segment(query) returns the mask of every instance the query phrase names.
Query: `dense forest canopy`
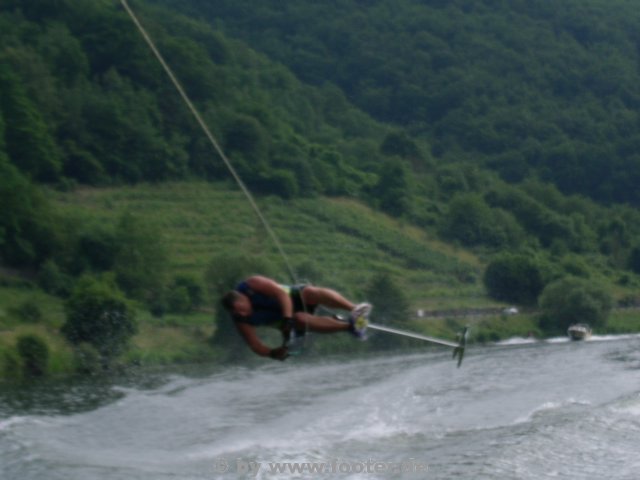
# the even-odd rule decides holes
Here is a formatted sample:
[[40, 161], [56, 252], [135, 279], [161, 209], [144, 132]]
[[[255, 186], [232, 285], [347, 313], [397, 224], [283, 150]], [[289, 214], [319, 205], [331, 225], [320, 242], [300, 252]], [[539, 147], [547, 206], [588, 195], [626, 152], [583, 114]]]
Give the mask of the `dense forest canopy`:
[[[6, 148], [13, 158], [20, 158], [20, 168], [35, 180], [53, 182], [63, 177], [90, 184], [101, 184], [182, 178], [192, 175], [213, 179], [226, 177], [226, 171], [202, 138], [200, 131], [128, 17], [115, 2], [79, 1], [58, 1], [53, 9], [48, 2], [4, 2], [0, 19], [2, 47], [2, 116], [9, 119]], [[360, 188], [361, 175], [348, 166], [358, 145], [341, 146], [342, 136], [364, 137], [381, 128], [349, 104], [337, 88], [311, 89], [299, 83], [289, 71], [196, 21], [161, 10], [145, 10], [143, 16], [164, 54], [213, 129], [250, 183], [261, 191], [303, 195], [328, 190], [344, 193]], [[315, 177], [330, 177], [322, 182], [311, 179]], [[331, 176], [342, 172], [341, 179]]]
[[155, 0], [205, 17], [229, 35], [243, 39], [253, 47], [290, 68], [303, 81], [316, 85], [336, 83], [353, 103], [380, 121], [396, 124], [429, 143], [435, 156], [448, 162], [466, 160], [493, 169], [510, 182], [534, 176], [554, 183], [565, 193], [581, 193], [599, 201], [640, 203], [640, 190], [636, 188], [640, 179], [640, 118], [640, 11], [634, 2], [595, 0], [539, 1], [419, 0], [337, 1], [333, 2], [224, 0], [213, 2], [202, 0]]

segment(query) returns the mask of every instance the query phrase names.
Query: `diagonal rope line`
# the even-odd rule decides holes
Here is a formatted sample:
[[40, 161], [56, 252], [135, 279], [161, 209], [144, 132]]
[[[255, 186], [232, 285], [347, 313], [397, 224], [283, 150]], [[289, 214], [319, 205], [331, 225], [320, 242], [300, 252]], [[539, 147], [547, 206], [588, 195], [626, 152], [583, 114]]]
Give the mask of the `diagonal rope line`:
[[215, 150], [222, 159], [233, 177], [247, 198], [253, 209], [276, 246], [285, 263], [292, 280], [296, 283], [297, 281], [296, 276], [287, 256], [277, 236], [256, 203], [254, 198], [227, 157], [187, 94], [181, 84], [147, 32], [138, 19], [128, 4], [127, 0], [121, 0], [122, 5], [129, 15], [139, 31], [173, 83], [175, 87], [209, 140]]

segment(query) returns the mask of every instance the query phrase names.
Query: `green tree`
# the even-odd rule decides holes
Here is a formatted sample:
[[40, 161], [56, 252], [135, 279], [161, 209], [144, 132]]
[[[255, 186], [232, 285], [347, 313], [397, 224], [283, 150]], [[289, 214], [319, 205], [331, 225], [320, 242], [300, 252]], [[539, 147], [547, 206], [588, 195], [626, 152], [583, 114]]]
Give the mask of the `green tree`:
[[391, 215], [400, 216], [410, 213], [412, 205], [412, 199], [413, 191], [410, 171], [407, 165], [396, 158], [388, 159], [382, 164], [377, 184], [373, 187], [374, 203], [378, 205], [380, 209]]
[[257, 174], [251, 175], [248, 179], [247, 184], [255, 191], [264, 194], [272, 194], [286, 199], [295, 197], [299, 192], [299, 190], [294, 173], [283, 169], [269, 169]]
[[[73, 171], [80, 175], [91, 175], [91, 181], [100, 181], [100, 172], [91, 160], [97, 158], [111, 177], [119, 181], [137, 182], [143, 179], [155, 180], [184, 177], [188, 158], [182, 146], [186, 141], [183, 136], [168, 132], [164, 136], [161, 127], [161, 113], [157, 98], [149, 91], [141, 87], [112, 67], [100, 77], [100, 82], [81, 91], [79, 112], [73, 112], [75, 117], [65, 118], [65, 128], [68, 124], [71, 138], [83, 138], [83, 143], [70, 154], [75, 152], [80, 168]], [[79, 125], [76, 116], [84, 122]], [[88, 131], [85, 125], [90, 125]], [[167, 138], [172, 141], [169, 145]]]
[[[372, 317], [377, 322], [388, 325], [398, 324], [402, 325], [410, 321], [411, 317], [411, 307], [407, 295], [390, 274], [386, 272], [382, 272], [372, 277], [365, 288], [365, 298], [369, 299], [374, 305], [372, 313]], [[370, 344], [374, 347], [387, 349], [405, 345], [409, 343], [406, 339], [393, 336], [383, 333], [377, 333], [370, 339]]]
[[611, 295], [600, 285], [596, 284], [591, 281], [574, 277], [565, 277], [547, 285], [541, 295], [539, 303], [541, 309], [540, 326], [544, 331], [554, 334], [565, 332], [570, 325], [576, 323], [586, 323], [595, 329], [604, 325], [611, 310], [613, 303]]
[[501, 209], [491, 209], [480, 195], [469, 193], [463, 193], [455, 196], [450, 203], [448, 212], [444, 217], [441, 232], [444, 237], [459, 242], [463, 245], [470, 246], [485, 245], [491, 247], [498, 247], [506, 245], [515, 245], [523, 241], [525, 236], [523, 230], [513, 216], [508, 212]]
[[191, 300], [187, 288], [183, 286], [174, 287], [169, 289], [168, 293], [166, 294], [167, 304], [168, 310], [173, 313], [187, 313], [192, 309]]
[[[117, 254], [120, 248], [123, 248], [122, 238], [119, 238], [113, 226], [107, 226], [93, 222], [88, 220], [82, 222], [82, 226], [75, 239], [75, 243], [72, 262], [74, 271], [78, 274], [87, 270], [97, 272], [103, 272], [111, 270], [115, 264]], [[121, 226], [120, 234], [124, 227]]]
[[49, 348], [46, 342], [40, 336], [33, 334], [26, 334], [18, 337], [16, 346], [22, 361], [23, 372], [26, 377], [35, 377], [45, 375], [48, 369], [49, 357]]
[[224, 145], [226, 150], [232, 155], [236, 152], [241, 154], [255, 162], [265, 158], [267, 153], [267, 136], [262, 126], [259, 121], [252, 117], [244, 115], [239, 115], [226, 126], [224, 133]]
[[220, 95], [222, 85], [220, 79], [221, 75], [214, 65], [210, 56], [204, 47], [193, 39], [182, 36], [178, 38], [166, 38], [162, 43], [162, 49], [169, 63], [184, 86], [189, 95], [194, 101], [211, 100]]
[[37, 282], [43, 290], [50, 294], [65, 297], [69, 295], [71, 290], [71, 286], [73, 281], [71, 276], [64, 272], [62, 270], [54, 260], [50, 259], [42, 264], [38, 272]]
[[21, 360], [18, 353], [12, 349], [10, 350], [4, 350], [2, 357], [2, 364], [3, 362], [2, 372], [5, 378], [18, 379], [21, 373]]
[[528, 305], [535, 304], [545, 285], [545, 276], [542, 268], [538, 262], [527, 255], [519, 254], [502, 254], [493, 259], [488, 265], [483, 278], [484, 285], [491, 297], [498, 300]]
[[462, 169], [455, 165], [445, 164], [438, 169], [436, 173], [436, 178], [439, 191], [441, 196], [445, 199], [449, 199], [457, 193], [460, 193], [469, 191], [469, 184], [465, 174]]
[[166, 296], [168, 311], [175, 313], [187, 313], [202, 304], [203, 296], [202, 287], [192, 276], [180, 275], [175, 277], [172, 283], [169, 287]]
[[628, 254], [632, 236], [629, 231], [629, 227], [622, 218], [616, 216], [613, 218], [606, 219], [600, 227], [599, 234], [600, 251], [610, 257], [613, 264], [617, 266], [624, 266], [625, 261]]
[[380, 152], [387, 156], [395, 156], [410, 162], [414, 170], [419, 171], [424, 169], [426, 161], [422, 152], [414, 140], [408, 134], [403, 131], [389, 132], [385, 137], [380, 146]]
[[166, 284], [168, 261], [168, 253], [160, 230], [144, 219], [128, 212], [121, 217], [116, 228], [116, 235], [117, 248], [115, 256], [113, 269], [116, 275], [118, 285], [130, 296], [137, 299], [149, 302], [156, 300], [163, 290]]
[[444, 224], [441, 231], [444, 237], [453, 240], [457, 241], [464, 245], [470, 246], [488, 243], [495, 227], [491, 221], [491, 209], [478, 194], [462, 194], [453, 198], [450, 204], [448, 213], [444, 218]]
[[39, 42], [38, 49], [42, 54], [42, 56], [51, 66], [52, 71], [67, 84], [71, 84], [80, 81], [88, 76], [89, 72], [89, 61], [85, 53], [79, 40], [70, 31], [68, 25], [57, 22], [47, 25], [46, 34], [41, 37]]
[[12, 119], [5, 126], [5, 136], [6, 150], [12, 162], [24, 172], [41, 181], [52, 181], [58, 179], [61, 169], [61, 162], [58, 149], [45, 122], [37, 108], [30, 101], [20, 83], [20, 79], [12, 72], [7, 63], [0, 61], [0, 109], [5, 119]]
[[405, 159], [420, 158], [420, 151], [416, 144], [405, 132], [400, 131], [398, 132], [391, 132], [386, 135], [380, 147], [382, 153], [389, 156], [397, 156]]
[[85, 342], [93, 346], [100, 354], [104, 360], [106, 365], [126, 348], [128, 341], [137, 331], [134, 311], [129, 305], [123, 294], [113, 282], [84, 276], [77, 284], [65, 305], [66, 311], [66, 321], [61, 330], [64, 336], [75, 345]]
[[537, 237], [543, 246], [548, 247], [555, 241], [565, 242], [569, 246], [576, 246], [578, 250], [582, 247], [582, 241], [576, 237], [576, 233], [572, 228], [573, 222], [534, 199], [525, 192], [512, 187], [503, 187], [499, 189], [492, 189], [485, 197], [488, 204], [495, 208], [501, 208], [511, 213], [531, 236]]
[[406, 293], [392, 277], [389, 273], [384, 272], [375, 275], [368, 283], [364, 293], [366, 298], [375, 303], [375, 315], [376, 321], [383, 323], [407, 323], [411, 318], [411, 307]]
[[55, 217], [42, 193], [23, 176], [17, 169], [4, 158], [0, 150], [0, 206], [0, 257], [7, 264], [14, 266], [36, 266], [47, 258], [57, 247], [57, 235], [54, 227]]
[[92, 185], [99, 185], [107, 183], [108, 176], [104, 166], [93, 153], [77, 144], [74, 140], [68, 140], [62, 143], [65, 158], [64, 173], [67, 177], [77, 180], [82, 183]]

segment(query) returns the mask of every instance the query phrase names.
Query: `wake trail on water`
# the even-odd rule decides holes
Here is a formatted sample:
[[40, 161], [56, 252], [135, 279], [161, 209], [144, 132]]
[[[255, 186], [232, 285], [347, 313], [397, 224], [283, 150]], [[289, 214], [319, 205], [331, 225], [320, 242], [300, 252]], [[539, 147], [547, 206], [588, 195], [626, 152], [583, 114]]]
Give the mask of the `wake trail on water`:
[[[569, 478], [597, 478], [616, 461], [638, 466], [635, 451], [640, 428], [640, 390], [637, 383], [640, 360], [637, 337], [615, 341], [528, 344], [506, 348], [470, 348], [463, 368], [457, 369], [449, 356], [438, 350], [420, 354], [263, 364], [257, 368], [235, 367], [194, 378], [187, 375], [166, 374], [164, 382], [143, 389], [130, 384], [112, 387], [114, 400], [96, 409], [63, 415], [31, 415], [23, 413], [0, 417], [0, 478], [32, 479], [119, 478], [137, 479], [176, 478], [238, 478], [230, 472], [227, 476], [212, 476], [213, 463], [219, 458], [264, 462], [325, 462], [334, 459], [401, 461], [412, 457], [430, 464], [429, 478], [449, 478], [456, 475], [466, 478], [539, 478], [554, 473], [561, 476], [571, 469], [580, 474]], [[270, 478], [264, 471], [256, 478]]]

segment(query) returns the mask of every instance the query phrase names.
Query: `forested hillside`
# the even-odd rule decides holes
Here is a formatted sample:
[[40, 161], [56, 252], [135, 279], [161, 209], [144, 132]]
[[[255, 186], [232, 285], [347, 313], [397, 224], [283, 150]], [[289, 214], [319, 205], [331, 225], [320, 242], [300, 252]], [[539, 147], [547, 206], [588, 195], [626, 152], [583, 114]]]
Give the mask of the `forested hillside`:
[[[640, 203], [639, 115], [640, 99], [640, 9], [632, 2], [617, 0], [570, 0], [559, 2], [452, 0], [402, 0], [315, 2], [295, 2], [236, 0], [187, 0], [177, 3], [183, 10], [203, 15], [229, 35], [244, 39], [254, 48], [285, 64], [304, 81], [318, 86], [330, 82], [339, 86], [353, 103], [380, 121], [396, 124], [429, 143], [435, 156], [448, 162], [465, 160], [493, 169], [510, 182], [533, 176], [557, 185], [564, 193], [579, 193], [601, 201]], [[177, 4], [168, 0], [153, 0], [167, 4]]]
[[[578, 252], [600, 250], [611, 229], [622, 229], [628, 238], [614, 244], [628, 249], [639, 226], [635, 212], [618, 208], [620, 228], [608, 224], [615, 216], [584, 200], [567, 200], [544, 183], [551, 180], [565, 193], [580, 193], [600, 201], [636, 201], [640, 159], [632, 145], [640, 139], [636, 100], [640, 98], [636, 34], [639, 16], [624, 2], [563, 2], [557, 5], [512, 2], [497, 4], [461, 0], [454, 2], [339, 2], [331, 6], [310, 2], [262, 2], [249, 8], [246, 0], [213, 3], [190, 0], [176, 3], [197, 18], [209, 17], [209, 25], [142, 2], [135, 2], [155, 39], [252, 190], [287, 197], [321, 194], [354, 196], [419, 225], [439, 228], [441, 235], [468, 245], [511, 246], [532, 238], [547, 248], [557, 241]], [[0, 35], [2, 40], [0, 154], [12, 161], [5, 178], [20, 174], [40, 183], [101, 185], [185, 178], [227, 179], [227, 174], [118, 2], [78, 0], [18, 2], [3, 2]], [[5, 262], [22, 263], [37, 254], [14, 253], [22, 242], [6, 221], [5, 245], [16, 244]], [[466, 231], [457, 231], [455, 212], [470, 214], [460, 203], [474, 203], [477, 226], [465, 219]], [[304, 83], [283, 66], [251, 50], [260, 50], [291, 68]], [[509, 187], [490, 172], [497, 171], [504, 181], [520, 185]], [[459, 193], [477, 193], [451, 203]], [[377, 122], [357, 109], [352, 103], [376, 117]], [[244, 38], [249, 46], [230, 37]]]
[[[610, 291], [618, 303], [636, 304], [635, 290], [640, 283], [639, 144], [640, 75], [638, 58], [640, 14], [625, 1], [506, 2], [393, 0], [337, 2], [135, 0], [132, 5], [251, 191], [265, 204], [294, 201], [341, 235], [365, 241], [378, 260], [352, 266], [372, 275], [381, 271], [442, 273], [442, 288], [486, 288], [493, 300], [535, 305], [546, 287], [571, 276], [581, 280], [575, 289], [586, 298], [595, 298], [591, 289]], [[60, 191], [82, 203], [90, 190], [172, 181], [206, 181], [223, 191], [231, 187], [229, 175], [124, 10], [116, 0], [4, 0], [0, 10], [0, 274], [28, 279], [56, 296], [69, 297], [76, 286], [103, 294], [105, 286], [94, 287], [85, 277], [98, 277], [158, 315], [202, 297], [202, 272], [186, 279], [171, 269], [173, 253], [158, 222], [106, 205], [111, 218], [92, 219], [90, 210], [60, 205]], [[365, 210], [327, 208], [319, 196], [357, 200], [419, 232], [420, 243], [375, 227], [382, 221]], [[453, 246], [443, 258], [437, 251], [416, 251], [426, 238]], [[301, 234], [294, 220], [282, 222], [279, 234], [290, 241]], [[313, 254], [302, 262], [306, 271], [327, 273], [345, 262], [315, 268]], [[254, 219], [228, 216], [228, 222], [245, 222], [253, 233]], [[474, 262], [455, 261], [455, 248], [461, 258], [471, 251]], [[227, 238], [230, 249], [243, 244]]]

